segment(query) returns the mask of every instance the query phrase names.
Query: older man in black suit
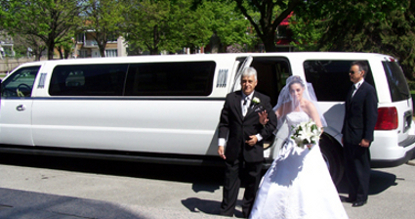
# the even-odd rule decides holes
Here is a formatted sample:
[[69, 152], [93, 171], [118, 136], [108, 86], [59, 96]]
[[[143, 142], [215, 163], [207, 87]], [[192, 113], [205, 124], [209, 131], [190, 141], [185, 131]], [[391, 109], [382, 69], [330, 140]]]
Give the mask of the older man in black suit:
[[365, 81], [364, 78], [369, 70], [365, 62], [352, 62], [349, 74], [350, 80], [354, 83], [346, 99], [345, 105], [346, 109], [342, 131], [343, 136], [342, 141], [344, 145], [345, 171], [349, 186], [349, 197], [345, 200], [352, 203], [352, 207], [358, 207], [363, 205], [367, 202], [369, 189], [370, 167], [370, 156], [369, 147], [373, 139], [374, 130], [377, 120], [377, 105], [378, 101], [374, 87]]
[[[226, 167], [225, 176], [225, 181], [223, 191], [223, 199], [220, 210], [222, 215], [233, 216], [234, 211], [241, 182], [241, 178], [246, 179], [246, 184], [242, 206], [243, 216], [248, 217], [252, 208], [261, 177], [262, 163], [264, 159], [263, 154], [263, 140], [269, 137], [275, 129], [277, 121], [275, 114], [272, 110], [269, 97], [254, 90], [257, 84], [257, 74], [254, 68], [250, 67], [244, 69], [241, 78], [241, 90], [228, 94], [221, 114], [219, 128], [219, 142], [218, 153], [221, 158], [225, 160]], [[266, 113], [269, 115], [269, 121], [264, 127], [259, 121], [259, 113]]]

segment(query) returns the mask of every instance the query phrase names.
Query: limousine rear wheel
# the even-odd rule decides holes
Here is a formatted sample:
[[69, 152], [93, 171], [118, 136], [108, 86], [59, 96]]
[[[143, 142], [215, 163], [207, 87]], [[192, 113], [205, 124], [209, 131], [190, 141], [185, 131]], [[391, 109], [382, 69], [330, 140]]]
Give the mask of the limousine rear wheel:
[[336, 185], [340, 183], [341, 179], [343, 178], [344, 168], [343, 156], [342, 147], [335, 139], [330, 136], [326, 134], [323, 134], [319, 142], [321, 152], [326, 163], [330, 173], [333, 181]]

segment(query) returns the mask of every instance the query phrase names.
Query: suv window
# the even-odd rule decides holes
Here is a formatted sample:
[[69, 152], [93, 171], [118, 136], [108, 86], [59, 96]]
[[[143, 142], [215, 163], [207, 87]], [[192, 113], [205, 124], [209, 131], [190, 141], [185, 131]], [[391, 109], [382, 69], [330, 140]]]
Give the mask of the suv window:
[[212, 61], [207, 62], [186, 62], [164, 63], [149, 63], [131, 64], [128, 73], [125, 94], [127, 96], [207, 96], [211, 94], [216, 63]]
[[123, 87], [126, 75], [128, 64], [92, 64], [90, 65], [66, 65], [56, 66], [53, 71], [49, 92], [51, 96], [121, 96], [123, 92]]
[[410, 92], [405, 78], [401, 68], [397, 62], [389, 62], [383, 61], [382, 63], [385, 71], [387, 80], [389, 85], [390, 94], [391, 96], [392, 102], [400, 101], [409, 99], [410, 95]]
[[[350, 66], [353, 61], [347, 60], [308, 60], [303, 63], [306, 80], [312, 84], [316, 94], [318, 101], [345, 101], [347, 95], [352, 85], [352, 83], [349, 78], [349, 74]], [[365, 61], [368, 66], [368, 71], [365, 78], [365, 81], [374, 86], [373, 76], [367, 61]], [[358, 61], [363, 61], [365, 60], [355, 60]]]
[[35, 79], [40, 67], [41, 66], [34, 66], [32, 67], [28, 67], [22, 68], [18, 70], [9, 77], [3, 82], [2, 81], [1, 93], [1, 97], [5, 98], [8, 97], [30, 97]]

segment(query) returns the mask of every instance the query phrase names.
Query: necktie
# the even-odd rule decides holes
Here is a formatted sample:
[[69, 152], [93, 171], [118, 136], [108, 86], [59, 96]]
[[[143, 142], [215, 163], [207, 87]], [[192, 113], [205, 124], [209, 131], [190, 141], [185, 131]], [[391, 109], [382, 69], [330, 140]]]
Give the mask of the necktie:
[[352, 97], [353, 97], [357, 90], [356, 86], [354, 84], [352, 87]]
[[245, 97], [243, 104], [242, 110], [243, 116], [245, 116], [247, 112], [248, 107], [249, 97], [247, 97], [249, 96]]

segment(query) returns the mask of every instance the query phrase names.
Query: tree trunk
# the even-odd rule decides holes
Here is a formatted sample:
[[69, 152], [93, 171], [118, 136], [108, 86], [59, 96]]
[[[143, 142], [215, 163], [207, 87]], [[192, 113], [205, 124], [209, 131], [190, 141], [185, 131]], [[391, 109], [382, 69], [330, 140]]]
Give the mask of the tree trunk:
[[98, 41], [98, 45], [101, 57], [106, 57], [105, 52], [106, 42], [103, 43], [99, 42]]
[[276, 52], [277, 50], [277, 48], [275, 44], [275, 32], [273, 33], [268, 33], [260, 38], [262, 39], [262, 40], [264, 44], [265, 50], [267, 52]]
[[45, 49], [45, 47], [39, 46], [41, 47], [36, 47], [33, 49], [33, 53], [35, 57], [35, 61], [40, 61], [41, 57], [42, 57], [42, 53]]
[[214, 53], [219, 53], [220, 51], [220, 43], [221, 45], [220, 39], [217, 35], [216, 31], [215, 31], [210, 40], [210, 45], [211, 51], [209, 52]]
[[158, 47], [154, 47], [156, 48], [149, 48], [150, 51], [150, 55], [159, 55]]
[[54, 58], [54, 52], [55, 44], [54, 39], [53, 37], [49, 37], [49, 38], [46, 42], [47, 50], [47, 54], [48, 60], [53, 60]]
[[49, 43], [48, 46], [48, 60], [53, 60], [54, 58], [54, 43]]
[[67, 59], [69, 58], [71, 51], [69, 50], [64, 50], [64, 58]]
[[60, 60], [61, 59], [65, 58], [63, 56], [62, 50], [62, 47], [58, 47], [58, 51], [60, 56]]

